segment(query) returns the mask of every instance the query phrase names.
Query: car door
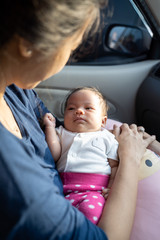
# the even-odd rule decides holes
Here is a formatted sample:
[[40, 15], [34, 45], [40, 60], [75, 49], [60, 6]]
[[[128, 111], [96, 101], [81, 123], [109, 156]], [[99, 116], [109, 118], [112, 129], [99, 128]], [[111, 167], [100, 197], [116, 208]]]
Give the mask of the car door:
[[[160, 113], [157, 109], [150, 104], [150, 112], [144, 114], [149, 105], [150, 97], [155, 95], [154, 88], [148, 84], [147, 89], [143, 87], [149, 75], [159, 80], [159, 76], [153, 76], [153, 72], [160, 62], [160, 51], [157, 53], [156, 49], [160, 48], [158, 27], [159, 23], [156, 19], [157, 15], [153, 15], [153, 2], [149, 1], [135, 1], [123, 0], [119, 1], [113, 0], [109, 2], [109, 6], [101, 12], [101, 21], [100, 28], [94, 38], [89, 37], [71, 57], [64, 69], [58, 74], [41, 83], [36, 89], [37, 92], [52, 113], [54, 113], [58, 118], [63, 119], [63, 103], [66, 95], [70, 89], [80, 86], [93, 86], [98, 88], [107, 99], [110, 107], [108, 114], [110, 118], [123, 122], [132, 123], [134, 122], [141, 125], [145, 125], [149, 132], [154, 133], [150, 127], [156, 122], [158, 129], [158, 124]], [[135, 39], [131, 42], [139, 48], [131, 50], [124, 45], [124, 40], [127, 35], [127, 39], [130, 33]], [[113, 31], [121, 34], [116, 40], [117, 48], [113, 47], [114, 37]], [[141, 43], [136, 44], [137, 38], [136, 37], [139, 32], [141, 35], [140, 39]], [[153, 123], [152, 114], [156, 110], [156, 119]], [[154, 106], [157, 101], [157, 94], [153, 102]], [[142, 96], [144, 97], [143, 101], [146, 104], [142, 106]], [[158, 1], [154, 0], [154, 9]], [[148, 125], [148, 117], [148, 113], [150, 117], [150, 122]], [[152, 92], [148, 97], [148, 89]], [[158, 83], [157, 89], [160, 87]], [[152, 9], [149, 8], [151, 4]], [[148, 101], [145, 100], [147, 96]]]

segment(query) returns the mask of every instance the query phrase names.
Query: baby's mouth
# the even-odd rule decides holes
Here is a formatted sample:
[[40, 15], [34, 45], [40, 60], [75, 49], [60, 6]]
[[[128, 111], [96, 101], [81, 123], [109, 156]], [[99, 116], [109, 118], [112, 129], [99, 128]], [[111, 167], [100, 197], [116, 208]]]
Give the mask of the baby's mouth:
[[80, 117], [78, 117], [74, 119], [74, 122], [79, 121], [84, 121], [86, 120]]

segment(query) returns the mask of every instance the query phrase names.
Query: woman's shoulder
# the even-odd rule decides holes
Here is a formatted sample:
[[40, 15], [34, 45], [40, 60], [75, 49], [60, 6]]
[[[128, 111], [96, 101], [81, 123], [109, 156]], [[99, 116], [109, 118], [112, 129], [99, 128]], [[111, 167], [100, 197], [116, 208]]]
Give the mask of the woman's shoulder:
[[17, 86], [14, 84], [11, 85], [7, 87], [5, 92], [5, 96], [11, 100], [12, 101], [14, 95], [14, 100], [16, 101], [20, 101], [24, 103], [22, 104], [27, 104], [28, 99], [31, 103], [31, 101], [35, 101], [36, 98], [38, 98], [38, 96], [36, 92], [32, 89], [22, 89]]

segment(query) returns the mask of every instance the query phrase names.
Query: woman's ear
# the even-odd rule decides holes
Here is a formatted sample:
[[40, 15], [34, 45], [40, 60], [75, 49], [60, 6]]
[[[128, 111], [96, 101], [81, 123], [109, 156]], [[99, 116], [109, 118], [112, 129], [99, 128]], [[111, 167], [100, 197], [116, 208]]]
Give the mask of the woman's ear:
[[107, 120], [107, 116], [103, 116], [102, 118], [102, 122], [101, 127], [105, 128]]
[[19, 43], [17, 44], [19, 44], [18, 48], [19, 46], [19, 51], [21, 56], [25, 58], [29, 58], [32, 57], [33, 53], [33, 49], [31, 43], [26, 40], [23, 38], [19, 37]]

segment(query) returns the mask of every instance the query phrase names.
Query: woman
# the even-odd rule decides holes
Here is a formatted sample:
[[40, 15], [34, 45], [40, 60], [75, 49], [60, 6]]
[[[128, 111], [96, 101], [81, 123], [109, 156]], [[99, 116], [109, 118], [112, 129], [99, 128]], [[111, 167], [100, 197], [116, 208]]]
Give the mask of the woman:
[[[62, 186], [52, 158], [46, 143], [44, 134], [40, 127], [39, 122], [47, 111], [43, 104], [32, 90], [27, 90], [35, 87], [38, 83], [55, 74], [61, 70], [67, 61], [72, 51], [76, 49], [81, 42], [84, 36], [91, 28], [99, 16], [99, 7], [103, 0], [72, 0], [68, 1], [62, 0], [17, 0], [13, 1], [9, 0], [3, 0], [1, 4], [0, 13], [1, 22], [0, 47], [0, 157], [0, 167], [1, 171], [0, 180], [0, 188], [1, 192], [0, 203], [0, 239], [103, 239], [125, 239], [129, 238], [134, 216], [138, 179], [138, 169], [140, 164], [140, 160], [146, 148], [154, 139], [154, 137], [149, 137], [143, 141], [143, 134], [137, 132], [137, 128], [134, 124], [130, 127], [125, 123], [121, 128], [115, 127], [114, 132], [119, 142], [119, 149], [120, 163], [110, 196], [104, 209], [103, 214], [99, 223], [99, 227], [95, 226], [89, 221], [76, 209], [71, 206], [64, 198], [62, 194]], [[125, 215], [123, 210], [125, 207]]]

